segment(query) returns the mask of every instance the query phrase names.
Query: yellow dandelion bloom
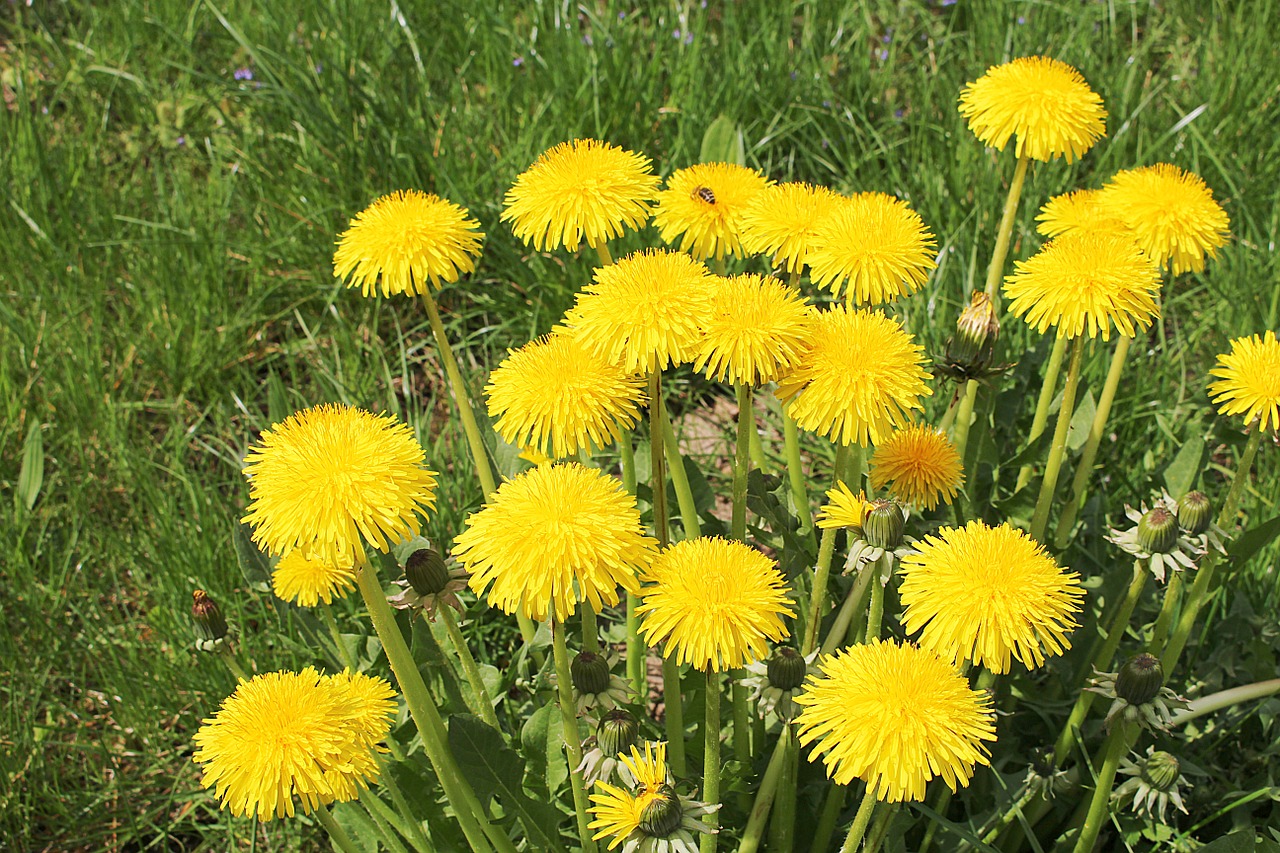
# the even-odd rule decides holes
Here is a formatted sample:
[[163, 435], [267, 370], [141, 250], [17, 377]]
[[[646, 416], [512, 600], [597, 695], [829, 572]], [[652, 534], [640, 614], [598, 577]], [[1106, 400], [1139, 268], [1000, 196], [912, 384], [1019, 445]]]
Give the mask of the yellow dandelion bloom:
[[372, 755], [373, 745], [388, 734], [393, 703], [389, 685], [380, 679], [367, 679], [380, 684], [357, 684], [351, 676], [325, 677], [310, 667], [301, 673], [278, 672], [263, 674], [242, 682], [214, 716], [204, 720], [194, 739], [198, 747], [193, 760], [203, 766], [202, 786], [214, 789], [222, 804], [236, 815], [251, 815], [263, 820], [294, 815], [299, 804], [304, 814], [328, 802], [351, 800], [379, 773]]
[[1100, 200], [1101, 190], [1077, 190], [1053, 197], [1043, 205], [1036, 219], [1038, 233], [1048, 237], [1055, 237], [1068, 232], [1085, 230], [1102, 231], [1118, 234], [1130, 234], [1128, 227], [1120, 220], [1111, 216], [1105, 212]]
[[648, 791], [634, 794], [622, 788], [597, 779], [595, 785], [599, 790], [589, 795], [593, 805], [590, 810], [594, 818], [588, 828], [594, 831], [593, 840], [609, 839], [608, 849], [613, 850], [639, 830], [645, 807], [658, 797]]
[[575, 462], [532, 468], [501, 485], [480, 511], [467, 517], [466, 529], [456, 538], [452, 553], [471, 575], [470, 587], [478, 595], [487, 593], [488, 603], [508, 613], [519, 611], [533, 619], [545, 620], [550, 611], [559, 621], [569, 617], [578, 601], [589, 601], [595, 610], [619, 603], [618, 586], [634, 594], [640, 590], [636, 572], [643, 570], [654, 556], [656, 541], [644, 536], [634, 497], [626, 493], [616, 479]]
[[770, 255], [774, 266], [796, 274], [803, 270], [814, 247], [816, 228], [844, 198], [826, 187], [800, 183], [783, 183], [766, 188], [758, 194], [742, 213], [741, 240], [744, 250], [751, 254]]
[[641, 629], [650, 645], [666, 642], [666, 654], [704, 671], [724, 671], [764, 657], [768, 640], [777, 641], [789, 635], [781, 616], [793, 616], [784, 579], [772, 560], [744, 543], [715, 537], [701, 537], [678, 542], [660, 553], [644, 574], [645, 586], [637, 613], [643, 620]]
[[675, 171], [667, 180], [667, 188], [658, 193], [654, 221], [664, 242], [671, 244], [680, 237], [680, 251], [691, 251], [697, 259], [718, 258], [741, 254], [740, 233], [743, 212], [755, 196], [768, 185], [767, 179], [756, 171], [739, 165], [726, 163], [703, 163]]
[[697, 346], [693, 366], [696, 371], [705, 371], [708, 377], [733, 384], [760, 385], [774, 380], [797, 360], [803, 347], [806, 325], [812, 310], [802, 296], [776, 279], [752, 274], [718, 279], [710, 295], [710, 303], [703, 325], [703, 335]]
[[484, 235], [465, 209], [433, 194], [407, 189], [378, 199], [353, 219], [348, 229], [339, 236], [333, 261], [334, 277], [346, 280], [348, 286], [361, 286], [363, 296], [428, 293], [429, 283], [439, 289], [444, 283], [456, 281], [461, 273], [473, 273]]
[[923, 409], [919, 398], [933, 394], [925, 380], [932, 378], [923, 368], [923, 348], [893, 320], [877, 313], [849, 309], [839, 304], [828, 311], [817, 313], [810, 322], [805, 351], [794, 369], [778, 380], [777, 396], [785, 402], [787, 411], [800, 427], [845, 445], [856, 443], [862, 446], [881, 440], [892, 429], [906, 422], [909, 411]]
[[260, 444], [250, 448], [243, 471], [250, 482], [250, 504], [243, 520], [253, 527], [253, 540], [273, 555], [297, 549], [334, 565], [353, 565], [362, 551], [361, 540], [381, 551], [420, 532], [421, 520], [434, 505], [435, 473], [423, 467], [424, 453], [410, 428], [394, 418], [340, 405], [324, 405], [299, 412], [262, 433]]
[[603, 447], [618, 439], [622, 430], [633, 428], [645, 403], [643, 380], [602, 359], [571, 335], [553, 334], [536, 340], [511, 353], [491, 375], [485, 390], [489, 415], [495, 419], [494, 427], [506, 442], [536, 449], [557, 459], [575, 455], [580, 448]]
[[632, 373], [647, 373], [692, 360], [702, 333], [701, 320], [706, 315], [715, 279], [703, 264], [682, 253], [663, 251], [637, 252], [611, 265], [595, 269], [594, 282], [583, 289], [563, 321], [566, 329], [592, 352]]
[[534, 465], [539, 466], [552, 463], [556, 461], [536, 447], [525, 446], [518, 455], [519, 458], [529, 462]]
[[646, 743], [644, 756], [635, 745], [621, 759], [635, 783], [631, 791], [598, 780], [595, 784], [598, 791], [591, 794], [593, 820], [588, 827], [596, 831], [593, 840], [609, 839], [609, 851], [623, 845], [623, 850], [644, 853], [697, 853], [698, 843], [694, 836], [715, 831], [700, 818], [719, 809], [680, 795], [676, 792], [666, 765], [665, 753], [666, 743]]
[[955, 447], [946, 435], [924, 425], [911, 425], [894, 432], [884, 441], [876, 446], [869, 468], [870, 483], [873, 488], [881, 489], [887, 486], [895, 498], [931, 511], [936, 507], [940, 498], [949, 505], [963, 483], [962, 461]]
[[1093, 92], [1076, 69], [1058, 60], [1044, 57], [1021, 57], [1002, 65], [991, 67], [980, 79], [962, 88], [959, 108], [970, 129], [985, 145], [1003, 151], [1011, 138], [1017, 136], [1015, 151], [1017, 156], [1046, 161], [1062, 155], [1068, 163], [1084, 154], [1105, 132], [1106, 111], [1100, 96]]
[[872, 505], [861, 491], [855, 496], [842, 480], [837, 482], [834, 488], [825, 492], [829, 503], [820, 510], [816, 520], [817, 526], [821, 528], [861, 528], [866, 515]]
[[648, 158], [613, 145], [590, 139], [581, 139], [559, 144], [541, 155], [531, 167], [519, 176], [505, 197], [501, 220], [511, 222], [516, 236], [539, 251], [564, 247], [577, 251], [583, 239], [593, 248], [623, 234], [627, 228], [641, 228], [647, 221], [658, 182]]
[[996, 740], [990, 695], [971, 689], [967, 680], [934, 652], [911, 645], [879, 641], [846, 648], [836, 655], [819, 660], [818, 673], [810, 676], [803, 691], [793, 700], [804, 707], [797, 720], [800, 744], [815, 744], [809, 760], [822, 754], [828, 777], [842, 786], [861, 778], [882, 802], [922, 801], [927, 783], [939, 775], [953, 792], [969, 783], [976, 764], [989, 764], [985, 741]]
[[1123, 336], [1135, 337], [1135, 328], [1147, 329], [1160, 310], [1155, 300], [1160, 285], [1159, 270], [1129, 236], [1086, 231], [1065, 234], [1047, 244], [1032, 258], [1015, 263], [1015, 273], [1005, 278], [1004, 292], [1010, 300], [1009, 310], [1043, 334], [1053, 324], [1059, 337], [1073, 338], [1083, 335], [1109, 340], [1112, 323]]
[[999, 674], [1009, 671], [1011, 656], [1032, 669], [1043, 664], [1046, 654], [1058, 655], [1071, 646], [1066, 635], [1077, 626], [1073, 616], [1079, 612], [1083, 592], [1076, 574], [1064, 572], [1040, 545], [1023, 532], [1006, 524], [993, 528], [975, 520], [962, 528], [945, 528], [916, 545], [919, 552], [903, 557], [900, 595], [905, 608], [904, 624], [908, 632], [921, 632], [919, 644], [954, 662], [969, 661]]
[[271, 580], [273, 590], [277, 597], [304, 607], [315, 607], [320, 601], [329, 605], [336, 596], [340, 598], [355, 587], [355, 575], [351, 565], [343, 565], [309, 557], [301, 549], [295, 549], [282, 556], [273, 570]]
[[830, 214], [815, 227], [813, 247], [807, 258], [813, 282], [828, 289], [838, 298], [843, 293], [849, 305], [879, 304], [920, 290], [936, 263], [934, 258], [936, 242], [918, 214], [903, 201], [882, 193], [860, 193], [835, 205]]
[[1268, 330], [1264, 336], [1241, 337], [1231, 342], [1231, 353], [1217, 355], [1217, 367], [1209, 372], [1220, 379], [1209, 387], [1220, 414], [1227, 416], [1243, 415], [1246, 426], [1257, 422], [1261, 430], [1280, 430], [1280, 346], [1274, 331]]
[[1170, 267], [1174, 274], [1204, 270], [1206, 258], [1213, 258], [1229, 237], [1229, 220], [1225, 211], [1214, 199], [1211, 191], [1201, 177], [1172, 165], [1161, 163], [1152, 166], [1118, 172], [1099, 193], [1099, 203], [1106, 213], [1124, 222], [1131, 230], [1140, 247], [1159, 265]]

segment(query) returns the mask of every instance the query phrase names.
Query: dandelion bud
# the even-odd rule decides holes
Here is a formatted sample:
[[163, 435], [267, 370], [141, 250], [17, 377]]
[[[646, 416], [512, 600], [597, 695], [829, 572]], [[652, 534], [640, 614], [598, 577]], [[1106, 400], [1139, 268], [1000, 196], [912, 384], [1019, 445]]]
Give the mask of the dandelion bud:
[[610, 687], [610, 669], [608, 661], [603, 657], [591, 652], [584, 651], [578, 654], [571, 663], [570, 671], [573, 687], [581, 694], [604, 694]]
[[1176, 546], [1179, 533], [1178, 520], [1165, 506], [1157, 506], [1143, 515], [1138, 524], [1138, 538], [1139, 546], [1148, 553], [1157, 554], [1169, 553]]
[[1165, 751], [1153, 751], [1143, 765], [1141, 772], [1141, 778], [1157, 791], [1164, 792], [1172, 790], [1177, 784], [1180, 772], [1180, 766], [1176, 757]]
[[890, 500], [877, 500], [872, 502], [871, 507], [866, 514], [863, 524], [865, 539], [871, 546], [891, 551], [895, 549], [901, 544], [905, 526], [905, 518], [898, 504]]
[[1208, 529], [1211, 519], [1211, 507], [1209, 499], [1203, 492], [1193, 491], [1184, 496], [1182, 500], [1178, 502], [1178, 521], [1181, 526], [1188, 534], [1193, 536], [1198, 535]]
[[640, 812], [639, 827], [645, 835], [660, 838], [666, 838], [679, 827], [683, 819], [684, 810], [677, 794], [671, 786], [663, 783]]
[[216, 602], [202, 590], [194, 590], [193, 595], [192, 613], [197, 639], [202, 643], [216, 643], [224, 639], [228, 632], [228, 625]]
[[630, 712], [622, 708], [616, 708], [604, 714], [597, 728], [596, 734], [597, 744], [603, 754], [610, 757], [630, 752], [631, 748], [639, 744], [639, 723]]
[[767, 676], [771, 686], [783, 691], [795, 690], [801, 686], [806, 676], [807, 666], [804, 657], [793, 648], [784, 646], [778, 649], [767, 663]]
[[1147, 704], [1158, 696], [1164, 681], [1163, 669], [1159, 659], [1148, 653], [1141, 653], [1134, 656], [1119, 670], [1115, 682], [1115, 694], [1129, 704], [1134, 706]]
[[957, 321], [957, 331], [947, 344], [947, 361], [964, 368], [969, 373], [980, 373], [992, 364], [995, 345], [999, 336], [1000, 324], [990, 299], [984, 291], [975, 291], [968, 306], [964, 309]]
[[450, 580], [449, 572], [441, 555], [432, 548], [423, 548], [413, 552], [408, 558], [405, 565], [405, 576], [413, 590], [422, 596], [436, 595], [442, 592]]

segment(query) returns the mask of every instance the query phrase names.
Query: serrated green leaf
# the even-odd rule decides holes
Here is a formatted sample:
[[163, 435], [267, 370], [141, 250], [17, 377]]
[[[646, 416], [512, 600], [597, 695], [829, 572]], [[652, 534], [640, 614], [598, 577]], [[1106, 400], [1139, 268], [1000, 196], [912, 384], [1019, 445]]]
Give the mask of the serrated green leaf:
[[1180, 499], [1192, 490], [1199, 475], [1203, 469], [1208, 447], [1202, 436], [1196, 435], [1182, 444], [1174, 458], [1164, 470], [1163, 478], [1167, 491], [1176, 499]]
[[703, 136], [699, 158], [702, 163], [720, 162], [745, 165], [745, 148], [743, 134], [732, 118], [722, 114], [708, 127]]
[[564, 758], [562, 729], [558, 708], [553, 704], [549, 703], [539, 708], [529, 717], [521, 731], [522, 752], [528, 762], [526, 788], [531, 788], [534, 794], [556, 792], [568, 779], [568, 765]]
[[272, 563], [269, 557], [253, 542], [251, 529], [245, 522], [238, 522], [234, 532], [234, 545], [238, 563], [242, 574], [251, 586], [266, 585], [269, 589], [271, 579]]
[[23, 444], [22, 457], [15, 495], [15, 503], [18, 508], [29, 511], [33, 508], [43, 484], [45, 456], [42, 431], [40, 423], [32, 423]]
[[1090, 390], [1086, 389], [1072, 416], [1066, 441], [1066, 445], [1072, 452], [1077, 451], [1086, 443], [1096, 412], [1096, 403]]
[[506, 745], [501, 734], [470, 713], [450, 716], [448, 728], [448, 744], [465, 779], [471, 784], [482, 804], [494, 796], [498, 797], [507, 813], [515, 815], [523, 825], [530, 849], [564, 851], [555, 830], [564, 816], [550, 805], [536, 801], [525, 794], [521, 786], [525, 775], [525, 763], [518, 753]]
[[1243, 532], [1230, 546], [1228, 550], [1231, 561], [1238, 566], [1243, 565], [1280, 535], [1280, 516], [1276, 516]]

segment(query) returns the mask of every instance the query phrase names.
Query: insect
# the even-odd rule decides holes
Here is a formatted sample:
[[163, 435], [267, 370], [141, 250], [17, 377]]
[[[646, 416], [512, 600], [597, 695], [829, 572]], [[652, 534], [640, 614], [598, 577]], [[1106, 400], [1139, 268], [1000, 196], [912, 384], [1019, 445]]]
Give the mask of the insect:
[[713, 205], [717, 202], [714, 193], [709, 187], [703, 186], [698, 186], [692, 191], [691, 197], [699, 199], [708, 204]]

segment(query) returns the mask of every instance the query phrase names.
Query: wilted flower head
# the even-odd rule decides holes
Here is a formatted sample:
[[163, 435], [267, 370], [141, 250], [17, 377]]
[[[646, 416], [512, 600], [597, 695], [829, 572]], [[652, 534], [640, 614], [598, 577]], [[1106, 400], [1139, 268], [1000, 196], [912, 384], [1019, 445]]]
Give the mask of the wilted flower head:
[[736, 164], [724, 163], [702, 163], [675, 171], [667, 180], [667, 188], [658, 193], [654, 222], [663, 241], [670, 244], [680, 239], [680, 251], [690, 251], [697, 259], [718, 258], [741, 254], [740, 234], [743, 214], [749, 204], [769, 183], [766, 178], [754, 170]]

